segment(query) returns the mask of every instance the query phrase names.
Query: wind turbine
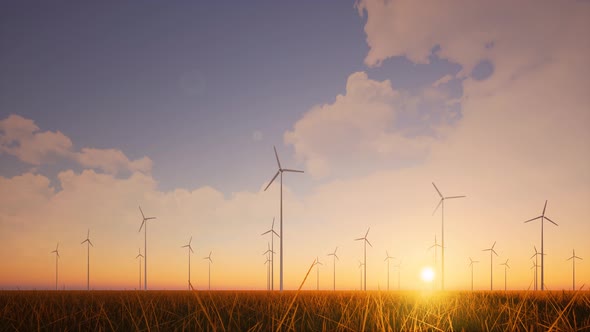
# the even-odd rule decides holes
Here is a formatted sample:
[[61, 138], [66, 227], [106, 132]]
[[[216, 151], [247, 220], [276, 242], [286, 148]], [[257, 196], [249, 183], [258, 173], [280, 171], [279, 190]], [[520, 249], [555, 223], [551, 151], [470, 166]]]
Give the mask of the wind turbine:
[[364, 243], [364, 260], [363, 264], [364, 268], [364, 289], [366, 292], [366, 246], [367, 242], [372, 248], [372, 246], [368, 239], [367, 240], [367, 236], [370, 230], [370, 227], [369, 227], [364, 237], [355, 239], [355, 241], [361, 241], [361, 239]]
[[[147, 221], [149, 220], [156, 219], [156, 217], [145, 217], [145, 216], [140, 206], [139, 205], [139, 209], [141, 213], [142, 217], [142, 222], [140, 228], [138, 232], [140, 232], [143, 226], [144, 230], [144, 290], [147, 290]], [[145, 228], [144, 226], [145, 223]]]
[[206, 257], [205, 257], [202, 259], [209, 260], [209, 265], [208, 274], [209, 278], [208, 283], [208, 289], [210, 290], [211, 281], [211, 277], [210, 268], [212, 261], [211, 257], [212, 251], [210, 251], [210, 254]]
[[398, 290], [401, 290], [401, 268], [402, 260], [400, 259], [399, 263], [396, 265], [394, 265], [394, 268], [397, 268], [398, 274]]
[[50, 252], [51, 253], [55, 253], [56, 255], [56, 279], [55, 288], [57, 291], [58, 287], [58, 260], [60, 256], [59, 253], [58, 249], [59, 243], [57, 243], [56, 248], [55, 250]]
[[261, 234], [262, 235], [264, 235], [270, 233], [271, 235], [271, 249], [270, 247], [271, 252], [270, 257], [271, 257], [270, 262], [270, 272], [271, 270], [270, 279], [270, 286], [271, 284], [270, 290], [274, 290], [274, 253], [275, 255], [274, 248], [274, 235], [275, 235], [280, 238], [280, 237], [274, 230], [274, 225], [275, 219], [273, 216], [273, 221], [271, 227], [271, 229]]
[[511, 268], [510, 267], [508, 264], [508, 259], [503, 263], [499, 265], [501, 265], [505, 266], [505, 292], [507, 289], [507, 269]]
[[191, 269], [190, 265], [191, 261], [190, 256], [191, 252], [195, 253], [194, 252], [191, 245], [192, 240], [192, 236], [191, 236], [188, 244], [181, 247], [182, 248], [188, 248], [188, 290], [190, 290], [194, 287], [192, 287], [191, 278]]
[[538, 219], [541, 219], [541, 290], [544, 290], [544, 245], [543, 238], [544, 240], [543, 231], [544, 220], [547, 220], [557, 226], [559, 225], [546, 216], [545, 215], [546, 208], [547, 204], [547, 199], [546, 201], [541, 216], [536, 217], [528, 220], [523, 223], [527, 223]]
[[[536, 246], [534, 246], [535, 255], [534, 253], [530, 258], [532, 259], [534, 256], [535, 260], [534, 264], [535, 268], [534, 275], [535, 276], [534, 285], [534, 290], [537, 290], [538, 288], [538, 266], [539, 268], [538, 261], [538, 256], [542, 254], [541, 253], [537, 251]], [[542, 255], [547, 255], [545, 254], [544, 254]]]
[[94, 246], [89, 238], [89, 229], [87, 233], [87, 238], [83, 241], [80, 243], [82, 244], [86, 242], [87, 244], [87, 290], [89, 290], [89, 246]]
[[316, 261], [315, 262], [317, 275], [316, 280], [317, 285], [316, 287], [317, 289], [315, 290], [319, 291], [319, 265], [323, 265], [324, 264], [320, 262], [318, 257], [316, 257]]
[[281, 166], [277, 152], [275, 147], [273, 146], [274, 151], [278, 166], [278, 171], [271, 180], [264, 190], [265, 192], [269, 187], [280, 174], [280, 236], [279, 234], [280, 242], [280, 291], [283, 291], [283, 196], [282, 191], [283, 193], [282, 186], [283, 172], [287, 172], [304, 173], [303, 171], [299, 170], [289, 169], [285, 169]]
[[267, 257], [267, 261], [264, 263], [267, 264], [267, 290], [271, 290], [271, 268], [272, 260], [274, 259], [270, 258], [275, 254], [275, 252], [271, 250], [270, 245], [268, 242], [267, 245], [268, 249], [261, 255], [266, 255]]
[[442, 205], [442, 214], [441, 212], [442, 220], [442, 245], [441, 249], [442, 253], [441, 272], [441, 290], [444, 290], [444, 286], [445, 258], [445, 252], [444, 229], [444, 202], [446, 199], [450, 199], [463, 198], [467, 196], [443, 196], [440, 191], [432, 181], [433, 185], [440, 197], [440, 201], [433, 212], [433, 216], [438, 209], [438, 207]]
[[572, 250], [572, 256], [566, 260], [572, 260], [573, 268], [572, 285], [572, 290], [575, 290], [575, 259], [578, 259], [583, 260], [583, 258], [576, 256], [575, 251], [576, 250]]
[[386, 252], [386, 256], [384, 260], [387, 262], [387, 291], [391, 290], [390, 289], [390, 260], [395, 258], [389, 255], [387, 249]]
[[141, 290], [141, 258], [144, 257], [141, 253], [140, 248], [139, 248], [138, 252], [139, 252], [137, 256], [136, 255], [136, 259], [139, 258], [139, 290]]
[[334, 256], [333, 261], [333, 289], [335, 292], [335, 263], [338, 258], [339, 261], [339, 259], [336, 253], [338, 248], [339, 247], [336, 247], [333, 253], [328, 254], [328, 256]]
[[438, 269], [437, 262], [437, 248], [440, 248], [441, 246], [441, 245], [437, 243], [437, 238], [435, 234], [435, 240], [433, 245], [428, 248], [428, 250], [432, 250], [430, 249], [434, 248], [434, 261], [435, 269]]
[[494, 247], [496, 243], [496, 241], [495, 241], [491, 248], [485, 249], [481, 251], [490, 251], [490, 290], [493, 290], [493, 257], [492, 253], [497, 256], [499, 255], [495, 252]]
[[531, 261], [532, 265], [530, 269], [536, 269], [533, 272], [534, 280], [533, 282], [534, 286], [534, 290], [537, 290], [537, 268], [538, 266], [535, 261]]
[[473, 275], [474, 275], [473, 271], [474, 267], [473, 264], [475, 263], [479, 263], [479, 261], [474, 261], [470, 256], [469, 258], [470, 262], [469, 267], [471, 267], [471, 291], [473, 291], [473, 278], [474, 280]]

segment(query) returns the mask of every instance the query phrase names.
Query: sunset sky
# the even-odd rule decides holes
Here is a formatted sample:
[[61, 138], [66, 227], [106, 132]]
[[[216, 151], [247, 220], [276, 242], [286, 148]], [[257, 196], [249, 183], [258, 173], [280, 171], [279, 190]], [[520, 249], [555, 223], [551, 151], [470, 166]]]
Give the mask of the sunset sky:
[[[193, 236], [192, 283], [198, 290], [207, 288], [207, 256], [212, 250], [211, 289], [266, 289], [265, 249], [270, 238], [260, 236], [279, 215], [279, 183], [263, 191], [277, 169], [273, 144], [284, 167], [305, 170], [304, 174], [284, 173], [284, 229], [285, 289], [297, 289], [317, 255], [320, 260], [320, 289], [332, 289], [332, 259], [326, 255], [337, 247], [336, 289], [358, 289], [362, 243], [356, 240], [370, 227], [367, 255], [367, 289], [385, 289], [387, 281], [386, 249], [395, 259], [391, 263], [391, 288], [398, 285], [396, 265], [401, 261], [401, 289], [432, 289], [419, 278], [422, 267], [434, 266], [433, 237], [441, 238], [441, 210], [432, 215], [439, 199], [432, 182], [447, 196], [467, 195], [445, 203], [446, 289], [470, 289], [469, 257], [481, 262], [475, 266], [475, 289], [490, 289], [490, 257], [484, 250], [496, 242], [493, 272], [495, 289], [504, 289], [504, 269], [499, 264], [509, 258], [508, 289], [532, 289], [531, 255], [540, 247], [540, 222], [522, 223], [540, 215], [548, 199], [546, 215], [560, 225], [545, 224], [545, 282], [548, 289], [571, 289], [572, 249], [583, 259], [576, 261], [576, 286], [590, 285], [590, 30], [590, 1], [384, 1], [147, 1], [8, 1], [0, 5], [0, 267], [0, 289], [53, 289], [55, 285], [55, 257], [51, 252], [59, 241], [59, 289], [86, 289], [86, 246], [81, 244], [90, 228], [90, 287], [94, 289], [135, 289], [138, 282], [138, 247], [144, 252], [139, 204], [147, 215], [158, 217], [148, 225], [148, 276], [150, 289], [186, 289], [188, 252], [183, 247]], [[316, 289], [314, 272], [303, 289]], [[275, 289], [278, 285], [278, 254], [275, 259]]]

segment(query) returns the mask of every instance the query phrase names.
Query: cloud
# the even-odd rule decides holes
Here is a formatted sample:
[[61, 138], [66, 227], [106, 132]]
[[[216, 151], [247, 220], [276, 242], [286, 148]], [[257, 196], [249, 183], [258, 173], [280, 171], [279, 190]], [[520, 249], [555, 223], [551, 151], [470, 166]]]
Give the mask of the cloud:
[[442, 91], [435, 88], [425, 88], [417, 95], [412, 95], [407, 92], [394, 90], [389, 80], [379, 82], [368, 78], [365, 72], [356, 72], [348, 77], [345, 94], [337, 96], [334, 103], [316, 106], [303, 115], [295, 124], [292, 130], [284, 134], [285, 143], [294, 145], [296, 156], [301, 160], [305, 161], [307, 168], [313, 176], [321, 177], [329, 175], [337, 164], [347, 162], [351, 156], [357, 156], [358, 167], [362, 168], [363, 160], [369, 164], [373, 162], [400, 163], [422, 159], [426, 156], [430, 145], [434, 142], [436, 137], [444, 135], [445, 128], [457, 121], [458, 114], [451, 105], [446, 105], [448, 98]]
[[63, 159], [75, 161], [83, 167], [101, 170], [108, 173], [133, 172], [137, 171], [146, 173], [151, 171], [152, 162], [147, 156], [136, 160], [130, 160], [121, 150], [108, 149], [82, 148], [80, 152], [74, 150], [72, 141], [61, 132], [43, 131], [31, 120], [18, 115], [11, 114], [5, 119], [0, 121], [0, 152], [15, 156], [23, 162], [37, 166]]
[[49, 161], [57, 157], [67, 157], [72, 147], [72, 141], [59, 131], [55, 132], [48, 131], [40, 132], [39, 129], [32, 120], [24, 118], [18, 115], [10, 115], [5, 119], [0, 121], [0, 152], [9, 154], [15, 156], [24, 162], [35, 165], [39, 165], [45, 161]]

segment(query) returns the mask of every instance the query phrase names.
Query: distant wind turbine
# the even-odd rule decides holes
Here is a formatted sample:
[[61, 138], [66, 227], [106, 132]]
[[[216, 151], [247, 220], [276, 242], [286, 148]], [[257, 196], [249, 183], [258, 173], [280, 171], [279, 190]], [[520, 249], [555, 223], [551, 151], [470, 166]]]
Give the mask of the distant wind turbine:
[[137, 256], [136, 255], [136, 259], [139, 258], [139, 288], [137, 289], [141, 290], [141, 258], [144, 257], [141, 253], [140, 248], [139, 248], [138, 252], [139, 252]]
[[334, 256], [333, 261], [333, 289], [335, 292], [335, 263], [338, 258], [339, 261], [339, 259], [336, 253], [338, 248], [339, 247], [336, 247], [333, 253], [328, 254], [328, 256]]
[[275, 219], [273, 216], [273, 221], [270, 229], [267, 231], [261, 234], [261, 235], [265, 235], [269, 233], [271, 234], [271, 246], [270, 251], [271, 249], [270, 260], [270, 272], [271, 270], [270, 277], [270, 286], [271, 284], [270, 290], [274, 290], [274, 253], [275, 255], [274, 248], [274, 237], [275, 235], [280, 238], [279, 233], [278, 235], [274, 229], [274, 225]]
[[289, 169], [285, 169], [281, 166], [277, 152], [275, 147], [273, 146], [274, 151], [278, 166], [278, 171], [271, 180], [264, 190], [266, 191], [280, 173], [280, 236], [279, 234], [280, 242], [280, 291], [283, 291], [283, 195], [282, 184], [283, 172], [288, 172], [305, 173], [300, 170]]
[[441, 246], [441, 245], [437, 243], [437, 238], [435, 234], [435, 237], [434, 244], [427, 249], [430, 250], [434, 248], [434, 262], [435, 270], [437, 270], [438, 272], [437, 257], [437, 248], [440, 248]]
[[191, 252], [195, 253], [194, 252], [191, 245], [192, 240], [192, 236], [191, 236], [188, 244], [181, 247], [182, 248], [188, 248], [188, 290], [189, 290], [193, 289], [191, 281], [191, 258], [190, 260]]
[[[147, 221], [149, 220], [156, 219], [156, 217], [145, 217], [145, 216], [140, 206], [139, 205], [139, 209], [141, 213], [142, 217], [142, 222], [138, 232], [140, 232], [143, 227], [144, 229], [144, 290], [147, 290], [147, 237]], [[144, 226], [145, 223], [145, 228]]]
[[544, 241], [543, 230], [544, 220], [547, 220], [557, 226], [559, 225], [553, 221], [545, 215], [546, 208], [547, 204], [547, 199], [546, 201], [541, 216], [536, 217], [528, 220], [523, 223], [526, 223], [539, 219], [541, 220], [541, 290], [544, 290]]
[[385, 261], [387, 262], [387, 291], [391, 290], [390, 289], [390, 260], [395, 258], [389, 255], [387, 249], [386, 251], [386, 256], [384, 260]]
[[363, 271], [362, 267], [365, 265], [359, 260], [359, 264], [360, 278], [360, 288], [359, 288], [362, 292], [363, 288]]
[[493, 290], [493, 257], [492, 253], [498, 256], [494, 249], [496, 242], [497, 241], [495, 241], [491, 248], [485, 249], [481, 251], [490, 251], [490, 290]]
[[441, 249], [442, 253], [441, 272], [441, 290], [444, 290], [445, 262], [445, 249], [444, 226], [444, 202], [446, 199], [450, 199], [463, 198], [467, 196], [443, 196], [440, 191], [433, 182], [432, 184], [440, 197], [440, 201], [433, 212], [433, 216], [438, 209], [438, 207], [442, 205], [442, 214], [441, 212], [442, 220], [442, 245]]
[[370, 227], [369, 227], [364, 237], [355, 239], [355, 241], [363, 241], [364, 245], [364, 260], [363, 264], [364, 268], [364, 289], [366, 292], [366, 246], [367, 242], [372, 248], [372, 245], [367, 238], [367, 236], [370, 230]]
[[89, 290], [89, 246], [94, 246], [89, 238], [89, 229], [87, 233], [87, 237], [83, 242], [82, 240], [81, 244], [87, 243], [87, 290]]
[[511, 268], [510, 267], [508, 263], [508, 259], [505, 259], [507, 260], [503, 263], [499, 265], [503, 265], [505, 268], [505, 292], [507, 289], [507, 269]]
[[58, 287], [58, 260], [60, 256], [59, 253], [58, 249], [59, 243], [57, 243], [56, 248], [55, 250], [50, 252], [51, 253], [55, 253], [56, 255], [56, 277], [55, 288], [57, 291]]
[[316, 285], [316, 290], [319, 291], [319, 265], [323, 265], [324, 264], [320, 262], [318, 257], [316, 257], [315, 266], [316, 264], [316, 270], [317, 274], [316, 281], [317, 287]]
[[576, 256], [575, 251], [576, 250], [572, 250], [572, 256], [566, 260], [572, 260], [573, 273], [572, 278], [572, 290], [576, 291], [575, 290], [575, 260], [578, 259], [583, 260], [583, 258]]
[[469, 266], [471, 269], [471, 291], [473, 291], [474, 287], [473, 288], [474, 282], [473, 283], [474, 278], [474, 263], [478, 263], [480, 261], [474, 261], [470, 256], [469, 258], [470, 262]]
[[270, 266], [271, 260], [268, 254], [266, 256], [266, 260], [263, 264], [267, 266], [267, 291], [270, 291]]
[[[534, 256], [535, 260], [534, 264], [535, 268], [534, 275], [535, 276], [534, 285], [534, 290], [538, 290], [538, 266], [539, 268], [538, 261], [538, 256], [541, 255], [541, 253], [537, 251], [536, 246], [534, 246], [535, 255], [534, 253], [530, 258], [532, 259]], [[546, 255], [547, 254], [542, 254], [544, 255]]]
[[210, 254], [206, 257], [205, 257], [202, 259], [209, 260], [208, 277], [208, 288], [210, 291], [211, 281], [211, 268], [212, 261], [211, 257], [212, 251], [210, 251]]
[[261, 255], [266, 255], [268, 260], [264, 263], [267, 264], [267, 290], [271, 290], [271, 282], [272, 278], [271, 273], [271, 266], [273, 258], [271, 257], [273, 257], [275, 253], [271, 248], [269, 243], [267, 243], [267, 245], [268, 249]]
[[536, 285], [537, 287], [537, 270], [538, 266], [535, 261], [531, 261], [532, 265], [530, 269], [534, 269], [533, 271], [533, 275], [534, 279], [533, 282], [534, 286], [534, 290], [537, 290]]
[[399, 263], [396, 265], [394, 265], [394, 268], [397, 268], [398, 274], [398, 290], [401, 290], [401, 268], [402, 260], [400, 259]]

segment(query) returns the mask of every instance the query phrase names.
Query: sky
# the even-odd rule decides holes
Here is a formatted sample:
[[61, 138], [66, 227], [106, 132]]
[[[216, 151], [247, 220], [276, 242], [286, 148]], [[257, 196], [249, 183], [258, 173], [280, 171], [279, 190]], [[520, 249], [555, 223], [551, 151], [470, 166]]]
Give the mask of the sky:
[[[440, 199], [432, 183], [446, 196], [468, 196], [445, 202], [445, 289], [471, 289], [470, 256], [475, 261], [474, 288], [489, 289], [491, 271], [494, 289], [504, 289], [504, 267], [499, 264], [508, 260], [507, 289], [532, 289], [531, 255], [541, 247], [540, 222], [523, 223], [541, 214], [547, 199], [546, 215], [559, 225], [544, 223], [545, 283], [548, 289], [570, 289], [572, 284], [571, 250], [584, 259], [576, 261], [576, 286], [590, 285], [590, 87], [590, 39], [590, 1], [497, 1], [486, 3], [463, 1], [285, 1], [152, 2], [6, 1], [0, 11], [0, 231], [1, 289], [53, 289], [55, 285], [55, 255], [51, 253], [59, 242], [59, 289], [86, 289], [87, 247], [81, 243], [90, 231], [90, 288], [95, 289], [134, 289], [138, 287], [138, 250], [145, 251], [140, 209], [157, 219], [148, 221], [148, 288], [153, 289], [183, 289], [187, 287], [187, 243], [192, 236], [191, 281], [196, 290], [208, 287], [208, 263], [203, 258], [212, 252], [211, 289], [266, 289], [265, 251], [270, 238], [260, 235], [274, 225], [279, 232], [279, 182], [264, 190], [277, 170], [274, 145], [284, 168], [300, 169], [306, 173], [284, 173], [283, 184], [284, 289], [297, 289], [316, 258], [320, 260], [320, 289], [331, 289], [334, 264], [329, 254], [337, 248], [336, 289], [358, 289], [363, 248], [361, 240], [368, 228], [367, 289], [387, 288], [386, 250], [393, 258], [390, 269], [391, 288], [427, 290], [439, 287], [441, 254], [427, 249], [441, 239], [441, 209], [432, 214]], [[424, 266], [436, 271], [434, 286], [419, 279]], [[275, 237], [275, 289], [279, 283], [278, 241]], [[311, 274], [302, 289], [316, 289], [316, 273]], [[495, 242], [492, 272], [488, 248]]]

